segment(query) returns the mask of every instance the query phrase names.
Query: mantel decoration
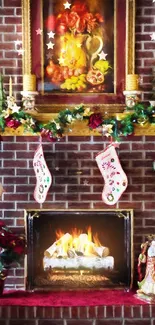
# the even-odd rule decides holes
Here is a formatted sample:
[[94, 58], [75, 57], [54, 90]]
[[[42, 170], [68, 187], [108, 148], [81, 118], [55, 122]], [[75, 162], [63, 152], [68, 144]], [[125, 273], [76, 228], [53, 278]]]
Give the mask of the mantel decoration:
[[119, 141], [121, 136], [126, 136], [134, 134], [134, 128], [137, 123], [142, 126], [148, 123], [155, 123], [155, 107], [150, 105], [148, 107], [141, 103], [138, 102], [137, 101], [131, 112], [131, 108], [126, 107], [127, 114], [124, 114], [121, 120], [116, 116], [112, 116], [108, 115], [102, 116], [101, 112], [100, 112], [98, 107], [94, 106], [93, 108], [86, 107], [82, 104], [77, 106], [73, 109], [65, 109], [60, 111], [55, 118], [46, 123], [41, 122], [36, 119], [29, 113], [23, 109], [15, 104], [15, 99], [12, 95], [12, 80], [10, 77], [9, 88], [9, 96], [5, 99], [3, 87], [3, 80], [4, 79], [0, 78], [0, 87], [1, 91], [0, 95], [3, 100], [1, 101], [0, 112], [0, 131], [3, 133], [6, 127], [16, 129], [20, 126], [23, 126], [26, 134], [26, 132], [31, 132], [34, 134], [39, 135], [43, 137], [47, 137], [52, 142], [60, 140], [64, 135], [65, 131], [71, 132], [71, 126], [75, 121], [80, 120], [80, 121], [87, 120], [88, 122], [88, 128], [92, 129], [96, 129], [104, 136], [110, 137], [115, 141]]
[[26, 251], [26, 242], [24, 236], [15, 234], [1, 221], [0, 222], [0, 296], [3, 292], [4, 282], [7, 276], [9, 268], [10, 268], [12, 263], [19, 263], [21, 259], [24, 255]]

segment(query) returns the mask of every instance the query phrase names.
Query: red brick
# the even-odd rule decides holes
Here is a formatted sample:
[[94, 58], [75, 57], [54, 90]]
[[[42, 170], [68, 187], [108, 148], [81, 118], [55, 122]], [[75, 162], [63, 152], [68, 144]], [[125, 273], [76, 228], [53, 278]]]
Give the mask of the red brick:
[[[90, 320], [84, 320], [86, 319], [82, 320], [82, 324], [81, 323], [81, 318], [80, 320], [76, 320], [72, 319], [73, 320], [67, 320], [67, 325], [88, 325], [92, 325], [92, 321]], [[54, 323], [53, 325], [55, 325]]]
[[111, 318], [114, 317], [114, 311], [113, 306], [106, 306], [106, 316], [107, 318]]
[[56, 319], [61, 319], [62, 317], [62, 308], [60, 307], [55, 307], [57, 308], [53, 308], [53, 318]]
[[9, 307], [1, 306], [0, 307], [0, 318], [5, 319], [7, 319], [9, 317], [10, 313], [10, 308]]
[[108, 320], [98, 320], [96, 321], [96, 325], [123, 325], [123, 321], [121, 320], [115, 320], [112, 319]]
[[62, 317], [63, 319], [67, 319], [71, 318], [70, 315], [70, 308], [66, 307], [62, 307]]
[[136, 319], [135, 321], [135, 319], [133, 320], [126, 319], [125, 321], [125, 325], [132, 325], [130, 324], [135, 325], [152, 325], [151, 322], [151, 320], [150, 319], [146, 320], [141, 319], [139, 320]]
[[141, 307], [139, 306], [133, 306], [133, 318], [141, 318]]
[[[34, 318], [35, 319], [36, 318], [35, 311], [35, 307], [27, 307], [25, 308], [26, 310], [28, 320], [29, 319], [33, 319]], [[19, 318], [20, 316], [20, 311], [22, 314], [22, 309], [24, 309], [24, 307], [19, 307]], [[21, 314], [21, 318], [22, 320], [22, 316]], [[24, 311], [23, 312], [24, 314]]]
[[54, 318], [53, 317], [53, 308], [51, 307], [46, 307], [44, 310], [44, 318], [47, 319], [49, 318], [50, 319]]
[[96, 307], [95, 306], [92, 306], [88, 307], [88, 315], [89, 319], [95, 319], [97, 315], [95, 314], [97, 314]]
[[130, 306], [124, 306], [124, 318], [132, 318], [133, 316], [132, 307]]
[[155, 318], [155, 305], [151, 305], [152, 317]]
[[85, 307], [80, 307], [79, 313], [80, 319], [86, 319], [87, 318], [88, 310], [87, 312], [87, 307], [83, 306]]
[[[36, 324], [35, 320], [29, 320], [31, 319], [28, 320], [24, 319], [23, 325], [36, 325]], [[21, 320], [10, 320], [9, 325], [21, 325]]]
[[56, 143], [55, 146], [56, 151], [68, 151], [66, 150], [73, 151], [78, 150], [78, 145], [76, 144], [64, 144]]
[[97, 318], [100, 319], [104, 318], [105, 316], [105, 308], [107, 307], [103, 306], [98, 306], [97, 309]]
[[44, 316], [44, 307], [37, 307], [36, 310], [36, 318], [43, 318]]
[[8, 0], [4, 0], [4, 7], [21, 7], [21, 1], [19, 0], [13, 0], [13, 2], [11, 2]]
[[72, 319], [76, 319], [79, 318], [78, 313], [79, 307], [72, 306], [71, 309], [71, 317]]
[[150, 305], [145, 305], [147, 306], [142, 306], [142, 317], [145, 318], [150, 318], [151, 316], [150, 310], [151, 311]]
[[114, 306], [114, 317], [117, 318], [122, 318], [122, 306]]

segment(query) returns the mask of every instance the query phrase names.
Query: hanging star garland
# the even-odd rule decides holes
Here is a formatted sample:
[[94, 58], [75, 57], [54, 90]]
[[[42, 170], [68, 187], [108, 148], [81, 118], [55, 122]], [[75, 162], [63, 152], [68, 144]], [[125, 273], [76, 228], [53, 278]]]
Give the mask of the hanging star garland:
[[68, 2], [64, 3], [64, 8], [66, 9], [70, 9], [71, 4], [67, 1]]
[[47, 33], [49, 38], [54, 38], [55, 34], [55, 33], [52, 32], [54, 31], [49, 31], [51, 32]]
[[38, 35], [42, 35], [43, 30], [39, 28], [36, 30], [36, 34]]
[[155, 32], [150, 35], [152, 41], [155, 40]]
[[17, 50], [18, 55], [23, 55], [24, 53], [24, 49], [21, 48]]
[[106, 60], [106, 58], [107, 54], [105, 53], [104, 52], [105, 51], [100, 52], [98, 55], [100, 60]]
[[46, 44], [48, 48], [49, 49], [53, 49], [54, 46], [54, 42], [53, 44], [50, 40], [50, 42]]

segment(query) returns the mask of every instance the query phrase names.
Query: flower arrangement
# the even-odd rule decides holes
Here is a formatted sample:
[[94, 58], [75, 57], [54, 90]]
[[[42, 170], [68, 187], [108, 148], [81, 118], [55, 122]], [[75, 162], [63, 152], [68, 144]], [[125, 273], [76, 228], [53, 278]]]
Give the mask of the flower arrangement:
[[0, 278], [1, 280], [5, 280], [8, 270], [13, 262], [17, 262], [19, 263], [21, 258], [23, 257], [26, 251], [26, 242], [24, 236], [15, 234], [1, 221], [0, 222]]

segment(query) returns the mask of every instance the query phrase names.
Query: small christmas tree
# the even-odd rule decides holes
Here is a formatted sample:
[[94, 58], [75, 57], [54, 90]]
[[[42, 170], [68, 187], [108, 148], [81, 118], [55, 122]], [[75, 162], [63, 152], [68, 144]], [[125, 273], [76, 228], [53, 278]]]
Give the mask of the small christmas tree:
[[2, 111], [3, 110], [7, 107], [6, 95], [3, 87], [3, 77], [1, 73], [0, 75], [0, 114]]

